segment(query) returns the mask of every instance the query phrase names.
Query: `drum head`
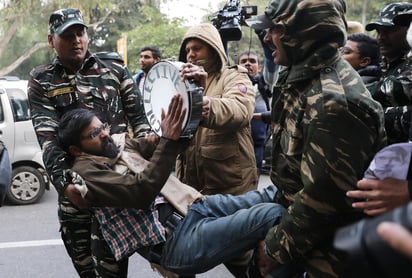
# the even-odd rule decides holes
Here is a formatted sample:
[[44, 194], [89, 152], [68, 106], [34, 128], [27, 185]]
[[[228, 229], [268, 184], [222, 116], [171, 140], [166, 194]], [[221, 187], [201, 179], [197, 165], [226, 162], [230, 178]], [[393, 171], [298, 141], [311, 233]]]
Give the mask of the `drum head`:
[[173, 96], [177, 93], [181, 94], [183, 97], [183, 107], [187, 109], [182, 129], [183, 130], [188, 120], [188, 115], [190, 108], [189, 96], [187, 92], [187, 84], [181, 81], [179, 73], [179, 69], [183, 63], [176, 63], [161, 61], [153, 66], [148, 73], [144, 83], [143, 96], [145, 113], [148, 121], [155, 133], [161, 136], [161, 131], [160, 127], [161, 119], [161, 108], [167, 113], [169, 104]]

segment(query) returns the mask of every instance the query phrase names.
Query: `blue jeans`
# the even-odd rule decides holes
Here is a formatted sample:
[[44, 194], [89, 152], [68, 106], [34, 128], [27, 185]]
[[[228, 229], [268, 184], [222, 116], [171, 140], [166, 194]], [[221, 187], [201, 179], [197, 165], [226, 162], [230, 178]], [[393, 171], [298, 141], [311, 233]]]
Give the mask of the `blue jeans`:
[[213, 195], [207, 196], [201, 201], [195, 203], [191, 206], [187, 215], [178, 225], [172, 235], [168, 238], [163, 250], [161, 261], [161, 265], [165, 268], [181, 275], [188, 275], [205, 272], [220, 264], [238, 256], [249, 250], [254, 249], [257, 245], [258, 241], [263, 240], [268, 230], [278, 222], [285, 210], [282, 206], [273, 202], [277, 188], [272, 185], [260, 190], [255, 190], [239, 196], [227, 195]]

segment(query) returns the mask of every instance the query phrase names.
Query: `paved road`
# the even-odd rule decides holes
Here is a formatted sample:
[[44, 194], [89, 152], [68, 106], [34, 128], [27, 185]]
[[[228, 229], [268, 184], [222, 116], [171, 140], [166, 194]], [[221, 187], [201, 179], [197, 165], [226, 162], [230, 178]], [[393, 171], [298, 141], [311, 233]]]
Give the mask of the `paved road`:
[[[77, 276], [66, 253], [59, 236], [57, 220], [57, 196], [55, 190], [52, 189], [43, 196], [39, 203], [26, 206], [11, 206], [7, 205], [0, 208], [0, 277], [3, 278], [75, 278]], [[161, 277], [158, 273], [153, 272], [146, 261], [137, 255], [133, 255], [130, 260], [129, 267], [129, 278], [156, 278]], [[196, 276], [200, 278], [226, 278], [233, 277], [224, 266], [219, 266], [203, 274]], [[269, 184], [269, 180], [267, 176], [262, 176], [260, 182], [260, 186], [264, 186]]]

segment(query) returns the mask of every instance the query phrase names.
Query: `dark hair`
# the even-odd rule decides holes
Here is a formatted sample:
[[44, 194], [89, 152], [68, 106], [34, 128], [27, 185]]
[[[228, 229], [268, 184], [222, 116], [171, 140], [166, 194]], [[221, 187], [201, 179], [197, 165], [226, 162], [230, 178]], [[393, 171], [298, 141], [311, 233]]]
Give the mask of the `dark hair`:
[[259, 59], [259, 56], [256, 51], [252, 50], [247, 50], [243, 51], [239, 53], [237, 58], [238, 62], [238, 65], [240, 61], [240, 57], [244, 55], [254, 55], [258, 57]]
[[360, 57], [370, 57], [371, 59], [371, 65], [379, 65], [380, 60], [380, 56], [379, 47], [376, 39], [373, 38], [366, 34], [362, 33], [353, 33], [355, 34], [350, 34], [347, 39], [348, 40], [352, 41], [357, 43], [357, 46], [359, 50], [359, 53]]
[[60, 147], [67, 152], [70, 145], [80, 146], [80, 142], [81, 134], [86, 127], [91, 123], [93, 119], [97, 115], [92, 111], [87, 109], [81, 108], [77, 108], [79, 109], [74, 109], [67, 112], [61, 117], [58, 128], [57, 137]]
[[144, 51], [151, 51], [153, 55], [153, 58], [157, 58], [162, 59], [162, 55], [161, 51], [158, 47], [154, 46], [145, 46], [140, 49], [140, 53]]

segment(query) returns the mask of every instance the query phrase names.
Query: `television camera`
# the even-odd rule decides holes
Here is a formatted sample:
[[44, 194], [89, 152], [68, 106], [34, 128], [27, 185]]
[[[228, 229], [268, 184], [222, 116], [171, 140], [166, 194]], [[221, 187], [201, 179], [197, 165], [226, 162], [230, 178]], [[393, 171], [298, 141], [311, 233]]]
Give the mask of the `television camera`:
[[240, 0], [231, 0], [226, 4], [225, 4], [224, 8], [218, 11], [211, 20], [213, 25], [217, 28], [223, 41], [236, 41], [240, 40], [242, 36], [241, 25], [243, 25], [245, 20], [246, 19], [253, 15], [257, 15], [257, 6], [240, 6]]

